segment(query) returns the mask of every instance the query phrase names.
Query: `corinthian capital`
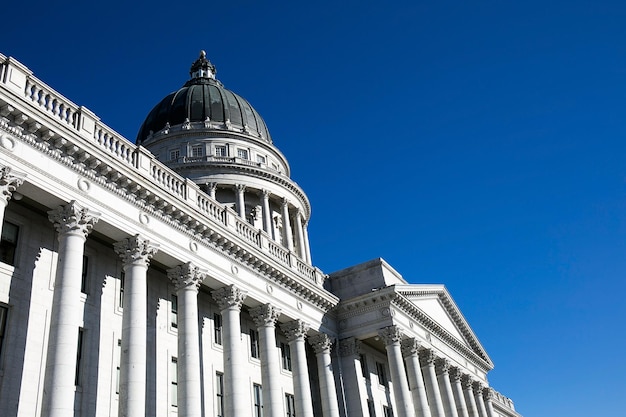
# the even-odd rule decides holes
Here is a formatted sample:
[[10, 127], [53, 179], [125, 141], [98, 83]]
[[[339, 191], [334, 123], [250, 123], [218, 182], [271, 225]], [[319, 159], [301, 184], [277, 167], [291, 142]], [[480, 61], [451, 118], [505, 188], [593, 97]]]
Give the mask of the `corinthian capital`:
[[484, 386], [481, 382], [477, 381], [476, 380], [473, 384], [473, 388], [475, 396], [476, 395], [483, 395]]
[[382, 339], [386, 347], [387, 346], [401, 342], [403, 335], [402, 331], [396, 325], [392, 325], [378, 330], [378, 334]]
[[419, 358], [421, 367], [426, 366], [434, 366], [436, 358], [436, 357], [432, 349], [424, 349], [419, 351]]
[[202, 281], [206, 278], [206, 272], [195, 266], [190, 262], [177, 266], [167, 271], [167, 276], [174, 285], [176, 290], [187, 288], [198, 290]]
[[330, 353], [332, 345], [334, 341], [327, 334], [323, 333], [318, 333], [308, 338], [309, 342], [316, 354], [325, 353]]
[[124, 265], [130, 265], [134, 264], [139, 265], [148, 266], [150, 261], [158, 249], [158, 245], [154, 244], [138, 235], [136, 235], [115, 243], [114, 244], [114, 250], [121, 258]]
[[463, 390], [472, 390], [472, 386], [474, 382], [472, 379], [469, 375], [463, 375], [461, 378], [461, 382], [462, 384]]
[[220, 310], [226, 310], [224, 309], [234, 308], [240, 311], [243, 303], [248, 293], [241, 290], [233, 285], [229, 286], [220, 288], [212, 292], [212, 296], [219, 306]]
[[482, 394], [485, 401], [493, 401], [495, 398], [495, 393], [493, 389], [489, 387], [485, 387]]
[[449, 373], [450, 375], [451, 381], [460, 383], [463, 375], [461, 369], [457, 367], [450, 367]]
[[339, 341], [339, 355], [343, 357], [356, 356], [361, 353], [361, 346], [362, 342], [354, 338], [347, 338]]
[[270, 304], [266, 304], [254, 308], [249, 311], [250, 314], [257, 327], [275, 327], [275, 323], [280, 315], [280, 309], [275, 307]]
[[286, 337], [289, 342], [302, 338], [306, 337], [306, 332], [309, 330], [309, 326], [301, 320], [298, 319], [293, 321], [281, 324], [280, 327], [283, 332], [284, 332]]
[[12, 193], [22, 184], [25, 174], [19, 173], [14, 172], [10, 167], [4, 167], [0, 169], [0, 193], [2, 197], [7, 202], [12, 197]]
[[435, 363], [437, 374], [441, 374], [448, 373], [451, 367], [450, 363], [447, 359], [443, 358], [439, 358], [435, 360]]
[[73, 200], [65, 205], [52, 210], [48, 211], [48, 218], [53, 223], [55, 228], [60, 235], [67, 234], [78, 234], [86, 238], [93, 228], [94, 224], [99, 220], [100, 213], [94, 212], [86, 208], [82, 207]]
[[421, 344], [414, 338], [408, 338], [410, 339], [405, 339], [401, 341], [401, 346], [403, 357], [409, 357], [414, 355], [418, 355], [421, 348]]

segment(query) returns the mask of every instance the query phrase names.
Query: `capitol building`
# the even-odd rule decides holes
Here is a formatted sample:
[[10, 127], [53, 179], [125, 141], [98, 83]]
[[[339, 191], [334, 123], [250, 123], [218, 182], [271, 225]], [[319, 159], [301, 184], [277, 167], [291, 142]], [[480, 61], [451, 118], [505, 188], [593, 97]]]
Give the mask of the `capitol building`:
[[217, 79], [215, 67], [202, 51], [191, 67], [189, 80], [154, 106], [140, 126], [135, 141], [122, 137], [85, 107], [78, 106], [38, 78], [23, 63], [0, 54], [0, 185], [2, 193], [0, 257], [0, 417], [414, 417], [518, 417], [511, 400], [488, 385], [488, 374], [494, 365], [444, 285], [411, 284], [381, 258], [330, 273], [313, 266], [307, 229], [312, 207], [304, 191], [291, 177], [289, 162], [276, 146], [263, 119], [246, 99], [230, 90]]

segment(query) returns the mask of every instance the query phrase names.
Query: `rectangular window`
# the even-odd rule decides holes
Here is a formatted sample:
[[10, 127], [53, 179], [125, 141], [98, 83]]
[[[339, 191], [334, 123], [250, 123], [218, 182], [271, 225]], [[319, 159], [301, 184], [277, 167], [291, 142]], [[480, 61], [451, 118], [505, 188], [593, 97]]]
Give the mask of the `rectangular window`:
[[290, 347], [288, 344], [280, 342], [280, 346], [282, 365], [283, 369], [291, 371], [292, 370], [291, 357]]
[[0, 239], [0, 261], [10, 265], [14, 265], [19, 231], [19, 226], [9, 222], [5, 221], [3, 223], [1, 236]]
[[84, 254], [83, 259], [81, 278], [81, 292], [87, 294], [88, 282], [89, 260], [89, 258], [85, 255]]
[[116, 394], [119, 394], [120, 375], [121, 363], [121, 339], [117, 339], [117, 359], [116, 380]]
[[221, 314], [215, 313], [213, 318], [214, 324], [214, 336], [215, 344], [220, 345], [222, 345], [222, 318]]
[[119, 307], [122, 308], [123, 308], [124, 300], [124, 296], [125, 276], [125, 272], [123, 271], [121, 271], [120, 278], [120, 284], [119, 303]]
[[266, 159], [265, 156], [259, 155], [257, 155], [257, 162], [261, 164], [265, 164], [266, 163]]
[[177, 364], [177, 360], [176, 356], [171, 358], [170, 371], [171, 387], [170, 391], [171, 399], [171, 404], [174, 408], [178, 406], [178, 395], [177, 390], [178, 380], [177, 371], [178, 367]]
[[173, 328], [177, 328], [177, 296], [172, 294], [171, 299], [171, 327]]
[[2, 358], [2, 354], [5, 338], [7, 324], [8, 314], [8, 308], [5, 306], [0, 306], [0, 358]]
[[368, 367], [367, 362], [366, 356], [364, 354], [360, 354], [360, 363], [363, 376], [368, 380], [370, 379], [370, 375]]
[[258, 331], [252, 329], [251, 328], [249, 332], [250, 336], [250, 349], [251, 357], [259, 359], [258, 358], [260, 357], [259, 352], [259, 335]]
[[295, 417], [295, 398], [293, 394], [285, 394], [286, 408], [287, 413], [286, 414], [287, 417]]
[[385, 368], [383, 364], [379, 362], [376, 362], [376, 366], [379, 384], [382, 385], [387, 386], [387, 379], [385, 371]]
[[191, 150], [192, 152], [192, 157], [200, 157], [204, 156], [204, 146], [202, 145], [194, 145]]
[[216, 406], [217, 410], [216, 417], [224, 417], [224, 377], [222, 373], [216, 371]]
[[226, 157], [227, 155], [227, 147], [225, 146], [216, 146], [215, 149], [215, 156], [222, 157]]
[[387, 406], [383, 406], [384, 417], [393, 417], [393, 412], [392, 408]]
[[237, 150], [237, 156], [242, 159], [249, 159], [249, 157], [248, 150], [239, 148]]
[[174, 161], [178, 159], [180, 156], [180, 150], [171, 150], [169, 155], [169, 159], [170, 161]]
[[81, 362], [83, 354], [84, 334], [84, 329], [79, 327], [78, 334], [77, 352], [76, 357], [75, 380], [75, 385], [80, 385], [80, 381], [82, 369], [81, 368], [82, 363]]
[[262, 387], [258, 384], [254, 384], [253, 386], [254, 396], [254, 417], [262, 417], [263, 415], [262, 391]]
[[369, 417], [376, 417], [374, 403], [372, 400], [367, 400], [367, 404], [368, 408]]

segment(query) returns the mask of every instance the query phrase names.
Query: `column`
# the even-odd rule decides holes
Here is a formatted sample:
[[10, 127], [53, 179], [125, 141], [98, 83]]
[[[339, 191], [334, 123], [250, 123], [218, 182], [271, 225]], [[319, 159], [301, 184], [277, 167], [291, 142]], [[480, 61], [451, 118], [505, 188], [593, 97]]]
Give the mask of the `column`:
[[259, 334], [261, 369], [262, 376], [264, 416], [269, 417], [282, 417], [284, 414], [283, 397], [280, 382], [280, 365], [275, 334], [275, 325], [280, 314], [280, 310], [269, 304], [265, 304], [254, 308], [250, 310], [250, 314], [257, 327]]
[[489, 387], [484, 387], [483, 392], [484, 403], [488, 417], [497, 417], [497, 416], [494, 411], [493, 406], [493, 399], [495, 398], [495, 394], [493, 389]]
[[284, 244], [291, 252], [293, 249], [293, 242], [292, 233], [289, 214], [288, 201], [286, 198], [283, 198], [281, 207], [282, 211], [283, 234]]
[[463, 375], [459, 367], [451, 367], [449, 372], [452, 389], [456, 406], [457, 413], [459, 417], [469, 417], [468, 410], [464, 396], [461, 383], [461, 379]]
[[201, 417], [202, 409], [201, 403], [200, 347], [197, 294], [201, 283], [206, 276], [205, 272], [190, 263], [186, 263], [167, 271], [168, 277], [175, 287], [178, 301], [178, 334], [177, 379], [178, 416], [183, 417]]
[[322, 411], [323, 417], [339, 417], [339, 409], [331, 358], [331, 349], [333, 342], [331, 338], [326, 333], [318, 333], [308, 339], [316, 355], [319, 378], [320, 390], [322, 405]]
[[475, 399], [473, 393], [472, 385], [474, 381], [473, 381], [469, 375], [463, 375], [461, 381], [465, 399], [467, 405], [469, 417], [479, 417], [478, 411]]
[[262, 206], [263, 230], [268, 233], [270, 237], [274, 238], [272, 231], [271, 213], [270, 210], [269, 199], [270, 191], [263, 189], [260, 194], [261, 198]]
[[241, 346], [241, 334], [240, 313], [242, 305], [247, 293], [234, 286], [229, 286], [213, 291], [212, 296], [217, 303], [222, 314], [223, 328], [224, 390], [224, 397], [225, 417], [237, 417], [250, 415], [250, 392], [246, 375], [246, 358]]
[[418, 353], [421, 346], [415, 338], [402, 340], [401, 345], [402, 351], [405, 361], [409, 382], [409, 389], [412, 395], [415, 414], [418, 417], [431, 417], [431, 414], [429, 406], [422, 373], [419, 362]]
[[395, 399], [394, 415], [401, 417], [409, 417], [413, 415], [412, 408], [411, 397], [403, 362], [400, 342], [403, 336], [401, 331], [397, 326], [393, 325], [379, 330], [378, 333], [386, 347], [387, 355], [393, 387], [394, 401]]
[[302, 216], [301, 209], [297, 207], [295, 218], [296, 234], [298, 241], [298, 254], [301, 259], [306, 260], [306, 253], [305, 249], [302, 222]]
[[446, 417], [444, 413], [444, 408], [435, 371], [435, 357], [434, 352], [430, 349], [424, 349], [419, 351], [419, 358], [424, 378], [425, 386], [432, 417]]
[[206, 183], [207, 191], [208, 195], [213, 199], [217, 198], [216, 197], [216, 193], [217, 183], [213, 182], [208, 182], [210, 183]]
[[58, 235], [59, 245], [49, 332], [45, 373], [42, 417], [65, 417], [74, 415], [74, 398], [78, 335], [83, 311], [80, 299], [84, 244], [100, 214], [79, 206], [75, 201], [71, 202], [48, 212], [49, 220], [53, 223]]
[[362, 373], [360, 364], [361, 342], [352, 337], [339, 341], [339, 353], [342, 373], [341, 375], [346, 407], [346, 415], [351, 416], [367, 416], [367, 399], [364, 375]]
[[479, 417], [488, 417], [487, 410], [483, 399], [483, 395], [484, 385], [476, 380], [473, 385], [474, 391], [474, 395], [477, 406]]
[[147, 272], [150, 260], [157, 251], [158, 246], [139, 236], [135, 235], [114, 244], [114, 250], [122, 259], [125, 276], [124, 303], [122, 322], [122, 327], [119, 393], [119, 417], [126, 417], [141, 416], [145, 415], [147, 342]]
[[0, 169], [0, 233], [2, 228], [5, 210], [12, 195], [12, 194], [23, 182], [25, 174], [17, 173], [13, 171], [10, 167], [4, 167]]
[[438, 358], [435, 362], [437, 377], [442, 399], [446, 417], [459, 417], [457, 413], [456, 406], [453, 395], [449, 376], [450, 362], [444, 358]]
[[308, 235], [307, 226], [305, 224], [303, 228], [304, 238], [305, 248], [306, 260], [309, 265], [312, 265], [311, 255], [310, 250], [309, 239]]
[[237, 210], [238, 214], [241, 218], [246, 219], [245, 210], [245, 202], [244, 195], [246, 187], [245, 185], [240, 184], [236, 184]]
[[288, 341], [292, 355], [293, 375], [294, 391], [296, 414], [299, 417], [313, 417], [312, 400], [306, 356], [305, 345], [305, 337], [309, 327], [302, 320], [295, 320], [290, 322], [281, 324], [281, 328], [285, 335]]

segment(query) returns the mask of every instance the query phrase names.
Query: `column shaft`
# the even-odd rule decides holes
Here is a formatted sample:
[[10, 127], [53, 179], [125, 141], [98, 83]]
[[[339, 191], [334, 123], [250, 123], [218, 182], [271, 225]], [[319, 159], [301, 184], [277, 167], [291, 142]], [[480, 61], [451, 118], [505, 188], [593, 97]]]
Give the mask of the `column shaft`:
[[450, 382], [449, 373], [450, 363], [445, 359], [436, 359], [436, 365], [437, 377], [445, 412], [446, 417], [458, 417], [457, 411]]
[[304, 235], [304, 240], [305, 248], [306, 260], [309, 265], [312, 265], [311, 255], [307, 228], [305, 225], [303, 229]]
[[298, 241], [298, 254], [301, 259], [306, 260], [306, 254], [303, 231], [301, 210], [297, 209], [295, 218], [296, 234]]
[[483, 398], [483, 392], [484, 386], [480, 382], [476, 382], [473, 384], [474, 390], [474, 397], [477, 405], [478, 413], [480, 417], [489, 417], [485, 405]]
[[288, 201], [285, 199], [283, 199], [281, 209], [282, 207], [282, 211], [283, 233], [284, 244], [291, 252], [293, 249], [293, 239], [290, 220], [289, 210], [288, 205]]
[[270, 237], [274, 238], [272, 228], [271, 215], [269, 201], [269, 191], [263, 189], [261, 193], [262, 208], [263, 226], [263, 230], [268, 233]]
[[341, 364], [344, 394], [347, 416], [367, 416], [367, 396], [366, 392], [365, 379], [362, 373], [360, 363], [361, 342], [353, 338], [349, 338], [339, 341], [339, 352]]
[[404, 368], [400, 344], [403, 335], [397, 326], [390, 326], [380, 330], [378, 333], [385, 343], [392, 384], [395, 403], [394, 414], [400, 417], [409, 417], [413, 414], [412, 409], [412, 403], [405, 370]]
[[464, 396], [461, 383], [462, 374], [459, 368], [453, 367], [450, 371], [450, 379], [458, 416], [461, 417], [469, 417], [468, 410]]
[[412, 395], [414, 409], [416, 417], [431, 417], [431, 414], [429, 406], [422, 373], [419, 362], [418, 353], [420, 347], [415, 339], [407, 339], [402, 341], [401, 346], [402, 346], [409, 382], [409, 389]]
[[296, 412], [296, 416], [301, 417], [313, 417], [312, 401], [305, 347], [305, 335], [309, 327], [300, 320], [296, 320], [281, 325], [281, 328], [285, 333], [289, 343], [292, 354], [294, 392]]
[[419, 355], [423, 373], [426, 391], [432, 417], [446, 417], [439, 387], [437, 380], [434, 363], [435, 359], [434, 353], [429, 349], [425, 349], [420, 351]]
[[237, 186], [236, 184], [237, 206], [237, 211], [240, 217], [244, 219], [246, 218], [245, 207], [245, 200], [244, 195], [246, 186], [238, 184]]
[[320, 333], [308, 339], [316, 354], [322, 406], [322, 411], [323, 417], [339, 417], [339, 408], [331, 359], [331, 351], [332, 341], [326, 334]]
[[469, 417], [479, 417], [476, 402], [473, 393], [472, 386], [473, 382], [469, 375], [464, 375], [461, 380], [465, 399], [467, 405]]

